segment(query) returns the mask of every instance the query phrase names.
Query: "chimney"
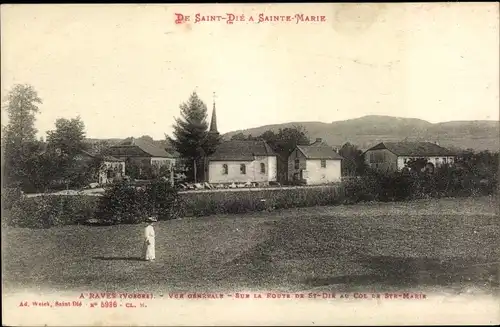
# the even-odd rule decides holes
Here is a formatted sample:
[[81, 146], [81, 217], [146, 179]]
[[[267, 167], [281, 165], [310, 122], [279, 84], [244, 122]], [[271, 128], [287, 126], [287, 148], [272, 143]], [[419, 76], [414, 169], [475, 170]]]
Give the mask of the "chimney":
[[131, 143], [131, 145], [135, 145], [135, 141], [134, 137], [131, 137], [130, 145]]

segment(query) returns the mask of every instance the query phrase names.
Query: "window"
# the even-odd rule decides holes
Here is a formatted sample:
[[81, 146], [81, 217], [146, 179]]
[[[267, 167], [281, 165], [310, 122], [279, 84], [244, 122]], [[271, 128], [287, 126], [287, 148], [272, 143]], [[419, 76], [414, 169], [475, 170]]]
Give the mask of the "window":
[[109, 178], [113, 178], [114, 172], [112, 169], [108, 169], [107, 172], [107, 176], [108, 180]]
[[446, 164], [447, 162], [447, 158], [442, 158], [443, 163]]
[[295, 159], [295, 165], [294, 169], [299, 169], [300, 167], [300, 160], [299, 159]]
[[265, 165], [264, 163], [260, 163], [260, 170], [263, 175], [266, 171]]
[[327, 160], [323, 159], [321, 161], [321, 168], [326, 168], [326, 161]]
[[222, 167], [222, 173], [223, 175], [227, 175], [228, 173], [228, 166], [227, 164], [223, 164]]
[[240, 173], [242, 174], [246, 174], [246, 166], [245, 164], [241, 164], [240, 167]]

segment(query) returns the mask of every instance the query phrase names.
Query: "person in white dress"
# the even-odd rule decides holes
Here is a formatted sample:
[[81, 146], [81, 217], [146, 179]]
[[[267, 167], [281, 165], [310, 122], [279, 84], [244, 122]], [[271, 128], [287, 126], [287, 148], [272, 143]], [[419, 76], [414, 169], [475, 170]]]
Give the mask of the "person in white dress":
[[156, 222], [157, 221], [155, 217], [149, 217], [147, 220], [148, 225], [145, 227], [144, 232], [144, 238], [145, 236], [144, 244], [145, 252], [144, 257], [146, 261], [154, 261], [155, 259], [155, 231], [153, 226], [154, 222]]

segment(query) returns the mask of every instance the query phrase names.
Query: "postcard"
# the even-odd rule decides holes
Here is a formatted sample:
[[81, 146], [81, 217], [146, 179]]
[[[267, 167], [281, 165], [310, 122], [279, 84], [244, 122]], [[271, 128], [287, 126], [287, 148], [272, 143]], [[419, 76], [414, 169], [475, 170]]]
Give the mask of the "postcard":
[[500, 266], [499, 155], [499, 3], [456, 3], [186, 4], [13, 4], [1, 6], [2, 164], [2, 311], [4, 326], [373, 325], [500, 324], [499, 277]]

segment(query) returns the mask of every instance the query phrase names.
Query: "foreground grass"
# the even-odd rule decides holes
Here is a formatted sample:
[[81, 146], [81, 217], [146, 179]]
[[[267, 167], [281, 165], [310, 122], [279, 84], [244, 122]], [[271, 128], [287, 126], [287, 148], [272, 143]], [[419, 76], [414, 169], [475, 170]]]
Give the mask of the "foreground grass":
[[70, 226], [40, 230], [9, 228], [2, 230], [3, 246], [3, 275], [4, 291], [25, 289], [44, 288], [52, 290], [131, 290], [155, 292], [172, 290], [203, 291], [253, 289], [274, 290], [298, 290], [322, 289], [379, 291], [428, 288], [461, 291], [472, 288], [491, 291], [498, 287], [500, 225], [497, 199], [492, 197], [429, 200], [395, 204], [383, 203], [328, 207], [304, 208], [272, 212], [182, 219], [158, 223], [156, 227], [157, 239], [157, 262], [149, 263], [138, 260], [142, 247], [142, 225], [127, 225], [104, 227]]

